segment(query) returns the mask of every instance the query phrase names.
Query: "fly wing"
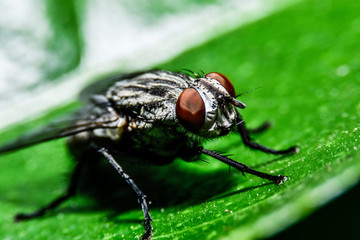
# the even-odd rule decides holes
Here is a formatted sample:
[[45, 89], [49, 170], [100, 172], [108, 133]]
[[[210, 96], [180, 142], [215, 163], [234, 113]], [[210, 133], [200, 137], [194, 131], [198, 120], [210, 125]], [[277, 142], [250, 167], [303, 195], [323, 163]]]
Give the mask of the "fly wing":
[[47, 126], [24, 135], [15, 140], [4, 145], [0, 146], [0, 154], [43, 142], [74, 135], [78, 133], [92, 130], [100, 128], [116, 128], [117, 124], [118, 116], [111, 113], [106, 110], [109, 103], [105, 97], [105, 93], [109, 88], [111, 86], [117, 82], [136, 77], [146, 72], [134, 72], [136, 73], [123, 74], [119, 74], [107, 77], [90, 85], [81, 91], [80, 98], [83, 102], [87, 102], [89, 105], [80, 112], [72, 116], [77, 116], [67, 120], [63, 120], [52, 123]]
[[83, 102], [87, 102], [87, 106], [80, 111], [67, 116], [63, 119], [52, 123], [44, 127], [40, 128], [21, 136], [13, 141], [0, 146], [0, 154], [36, 144], [60, 138], [74, 135], [78, 133], [92, 130], [100, 128], [116, 128], [118, 117], [105, 110], [107, 109], [108, 102], [103, 93], [105, 93], [108, 88], [116, 82], [125, 79], [129, 79], [142, 73], [138, 73], [126, 74], [120, 74], [105, 78], [83, 89], [80, 94], [80, 98]]
[[24, 135], [10, 142], [0, 146], [0, 154], [12, 151], [18, 149], [30, 146], [35, 144], [44, 142], [60, 138], [74, 135], [81, 132], [90, 131], [95, 129], [104, 128], [116, 128], [117, 118], [112, 118], [108, 116], [96, 118], [92, 117], [80, 119], [74, 118], [67, 120], [63, 120], [57, 121], [46, 126], [35, 130]]

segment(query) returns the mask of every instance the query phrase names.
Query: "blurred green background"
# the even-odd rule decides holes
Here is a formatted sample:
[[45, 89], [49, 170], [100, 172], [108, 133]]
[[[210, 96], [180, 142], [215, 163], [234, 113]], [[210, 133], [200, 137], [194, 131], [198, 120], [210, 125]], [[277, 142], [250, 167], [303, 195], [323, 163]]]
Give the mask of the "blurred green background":
[[[61, 99], [65, 93], [96, 79], [108, 72], [117, 72], [154, 67], [177, 71], [183, 69], [223, 72], [232, 80], [238, 93], [246, 93], [239, 98], [248, 105], [241, 111], [248, 126], [255, 127], [267, 120], [273, 123], [273, 129], [253, 137], [265, 145], [278, 149], [297, 144], [302, 150], [296, 155], [283, 157], [271, 156], [245, 148], [236, 134], [205, 143], [206, 147], [228, 153], [233, 158], [259, 170], [287, 175], [290, 180], [280, 186], [270, 185], [265, 181], [249, 175], [245, 176], [207, 157], [209, 164], [187, 163], [177, 160], [172, 165], [160, 168], [148, 166], [132, 166], [128, 170], [152, 201], [150, 209], [154, 222], [154, 239], [254, 239], [272, 236], [276, 239], [325, 238], [332, 239], [356, 237], [359, 193], [358, 187], [316, 212], [304, 221], [298, 221], [311, 214], [320, 206], [357, 184], [360, 173], [359, 151], [360, 89], [360, 5], [356, 0], [302, 1], [255, 1], [249, 5], [246, 1], [226, 2], [185, 1], [173, 5], [165, 1], [124, 1], [119, 8], [114, 0], [102, 5], [81, 1], [60, 1], [32, 2], [44, 18], [34, 22], [45, 24], [41, 30], [13, 31], [18, 26], [1, 19], [1, 59], [12, 59], [20, 65], [11, 65], [5, 60], [2, 65], [8, 68], [4, 76], [1, 121], [26, 113], [26, 108], [17, 107], [19, 100], [33, 104], [50, 104], [45, 101], [32, 103], [42, 91], [55, 91]], [[66, 187], [66, 179], [75, 163], [66, 149], [65, 140], [59, 140], [0, 156], [0, 223], [0, 239], [74, 239], [131, 239], [143, 233], [142, 213], [136, 202], [135, 196], [107, 166], [90, 166], [84, 177], [80, 194], [43, 218], [15, 225], [12, 220], [14, 213], [34, 210], [63, 192]], [[81, 104], [67, 94], [62, 105], [51, 105], [40, 118], [3, 126], [0, 142], [4, 142], [20, 134], [78, 108]], [[124, 18], [128, 12], [141, 18], [128, 19], [130, 26], [146, 26], [151, 30], [137, 39], [130, 37], [141, 33], [123, 30], [111, 16], [121, 10]], [[110, 40], [122, 37], [135, 44], [123, 49]], [[178, 31], [153, 37], [149, 33], [174, 29]], [[232, 10], [233, 18], [216, 20]], [[27, 47], [35, 48], [34, 55], [25, 55]], [[193, 22], [193, 29], [186, 24], [185, 16]], [[277, 235], [273, 235], [293, 224], [296, 225]], [[185, 41], [198, 36], [199, 42]], [[114, 12], [102, 12], [104, 6]], [[103, 173], [96, 171], [98, 167], [105, 168]], [[168, 29], [166, 23], [175, 22]], [[191, 18], [195, 13], [202, 18]], [[29, 115], [29, 120], [40, 115]]]

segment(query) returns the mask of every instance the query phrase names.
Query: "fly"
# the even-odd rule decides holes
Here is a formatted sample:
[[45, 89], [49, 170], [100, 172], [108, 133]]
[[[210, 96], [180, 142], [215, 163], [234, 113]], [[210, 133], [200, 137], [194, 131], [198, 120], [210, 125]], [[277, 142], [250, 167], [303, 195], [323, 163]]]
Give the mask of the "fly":
[[[235, 90], [232, 83], [225, 75], [215, 72], [192, 76], [182, 73], [158, 70], [152, 71], [120, 75], [105, 79], [86, 88], [80, 95], [83, 99], [88, 98], [86, 106], [75, 114], [74, 118], [68, 122], [56, 123], [32, 133], [27, 134], [12, 142], [0, 147], [0, 154], [39, 143], [63, 137], [68, 137], [68, 144], [71, 149], [82, 149], [95, 152], [107, 160], [136, 193], [144, 215], [145, 232], [141, 239], [151, 239], [152, 233], [151, 217], [149, 212], [147, 197], [121, 166], [121, 156], [131, 157], [142, 161], [161, 165], [171, 163], [175, 158], [179, 157], [186, 161], [197, 161], [202, 154], [210, 156], [244, 173], [248, 173], [271, 181], [277, 184], [283, 183], [287, 178], [281, 175], [273, 175], [257, 171], [218, 152], [206, 149], [201, 146], [203, 140], [223, 136], [232, 131], [240, 134], [244, 144], [250, 148], [273, 154], [287, 154], [297, 152], [298, 148], [294, 146], [284, 150], [275, 150], [259, 144], [252, 141], [250, 137], [251, 130], [247, 129], [238, 109], [245, 109], [245, 104], [236, 99]], [[76, 194], [80, 173], [87, 159], [81, 159], [77, 163], [71, 177], [67, 191], [61, 196], [42, 208], [30, 213], [16, 214], [15, 221], [22, 221], [42, 216]], [[251, 131], [261, 131], [267, 128], [264, 125]]]

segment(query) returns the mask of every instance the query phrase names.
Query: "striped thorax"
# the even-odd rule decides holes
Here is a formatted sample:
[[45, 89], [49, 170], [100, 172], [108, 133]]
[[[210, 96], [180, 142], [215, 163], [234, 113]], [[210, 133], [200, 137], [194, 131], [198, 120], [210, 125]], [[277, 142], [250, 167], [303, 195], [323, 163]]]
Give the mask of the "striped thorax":
[[[232, 83], [223, 75], [219, 73], [210, 73], [204, 76], [191, 77], [185, 74], [165, 71], [153, 71], [140, 74], [132, 78], [122, 80], [117, 82], [107, 90], [106, 96], [117, 111], [126, 116], [132, 118], [133, 128], [151, 128], [154, 124], [168, 126], [177, 126], [184, 131], [204, 137], [213, 137], [223, 135], [229, 132], [231, 127], [235, 125], [236, 113], [234, 105], [243, 108], [245, 105], [235, 99], [235, 92]], [[241, 103], [237, 105], [233, 103]]]

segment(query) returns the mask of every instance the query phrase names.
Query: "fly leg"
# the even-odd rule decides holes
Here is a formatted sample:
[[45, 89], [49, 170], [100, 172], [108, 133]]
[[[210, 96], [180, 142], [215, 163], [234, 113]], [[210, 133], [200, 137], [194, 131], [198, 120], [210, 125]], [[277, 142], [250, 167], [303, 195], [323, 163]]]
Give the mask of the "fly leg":
[[[272, 149], [260, 144], [256, 143], [251, 140], [249, 131], [246, 127], [244, 121], [242, 120], [240, 115], [238, 113], [237, 120], [237, 130], [240, 134], [245, 145], [253, 149], [256, 149], [262, 151], [266, 153], [277, 154], [275, 155], [283, 154], [296, 153], [299, 151], [298, 147], [294, 146], [284, 150], [276, 150]], [[260, 130], [262, 130], [261, 127], [260, 125]]]
[[106, 148], [100, 148], [98, 151], [102, 154], [117, 171], [121, 176], [130, 186], [135, 192], [139, 198], [139, 202], [141, 205], [145, 220], [145, 232], [141, 239], [144, 240], [150, 240], [152, 235], [152, 230], [151, 221], [152, 221], [148, 208], [147, 199], [146, 201], [146, 196], [138, 187], [135, 183], [130, 177], [130, 176], [125, 173], [122, 168], [116, 161]]
[[287, 177], [286, 176], [278, 175], [279, 176], [272, 175], [262, 172], [257, 171], [244, 164], [241, 163], [227, 157], [221, 154], [214, 151], [208, 150], [201, 147], [198, 147], [197, 151], [201, 154], [205, 154], [219, 160], [236, 169], [241, 171], [243, 173], [247, 173], [266, 179], [271, 181], [279, 185], [286, 181]]
[[14, 218], [16, 222], [21, 222], [19, 221], [27, 220], [43, 216], [44, 214], [50, 210], [54, 209], [62, 203], [68, 199], [76, 194], [76, 191], [78, 186], [80, 174], [83, 166], [83, 160], [80, 160], [77, 164], [72, 174], [68, 188], [65, 194], [62, 195], [57, 198], [51, 202], [47, 205], [31, 213], [23, 213], [17, 214]]
[[265, 122], [259, 126], [255, 128], [249, 129], [247, 129], [249, 133], [254, 134], [261, 133], [265, 131], [271, 127], [271, 123], [267, 121]]

